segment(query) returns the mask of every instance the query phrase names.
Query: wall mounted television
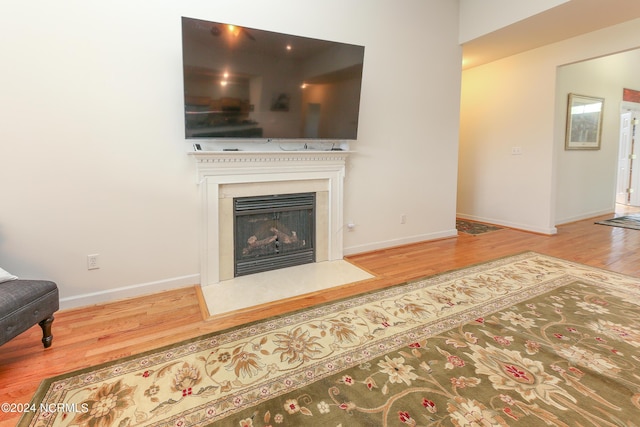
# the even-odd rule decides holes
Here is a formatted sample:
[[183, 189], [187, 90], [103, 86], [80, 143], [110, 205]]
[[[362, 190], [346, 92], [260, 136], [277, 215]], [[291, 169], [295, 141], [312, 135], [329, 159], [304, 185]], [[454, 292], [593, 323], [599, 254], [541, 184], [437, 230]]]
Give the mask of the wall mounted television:
[[186, 139], [212, 139], [251, 140], [262, 139], [285, 140], [356, 140], [357, 136], [364, 53], [363, 46], [291, 35], [221, 23], [182, 17], [183, 82], [184, 92], [185, 133]]

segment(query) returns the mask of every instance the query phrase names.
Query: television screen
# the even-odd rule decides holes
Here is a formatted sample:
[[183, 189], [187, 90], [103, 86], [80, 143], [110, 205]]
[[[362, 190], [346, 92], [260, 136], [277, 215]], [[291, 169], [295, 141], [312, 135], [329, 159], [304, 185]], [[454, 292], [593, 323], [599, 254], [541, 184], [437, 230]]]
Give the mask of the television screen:
[[182, 32], [185, 129], [186, 138], [261, 139], [298, 139], [353, 140], [357, 138], [359, 109], [364, 53], [364, 46], [315, 39], [182, 17]]

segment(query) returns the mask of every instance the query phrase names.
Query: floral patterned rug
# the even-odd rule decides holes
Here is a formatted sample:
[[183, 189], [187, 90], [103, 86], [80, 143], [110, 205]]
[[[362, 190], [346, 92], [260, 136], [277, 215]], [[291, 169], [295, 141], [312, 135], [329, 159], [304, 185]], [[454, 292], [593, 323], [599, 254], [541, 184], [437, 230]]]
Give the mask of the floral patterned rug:
[[597, 220], [596, 224], [618, 227], [640, 230], [640, 214], [636, 214], [632, 215], [622, 216], [606, 220], [598, 221]]
[[456, 229], [460, 232], [468, 234], [475, 235], [481, 234], [493, 231], [501, 230], [501, 227], [471, 221], [456, 219]]
[[268, 319], [44, 381], [32, 401], [35, 411], [24, 414], [20, 426], [234, 426], [238, 427], [315, 426], [331, 427], [344, 426], [636, 426], [640, 409], [640, 279], [529, 252]]

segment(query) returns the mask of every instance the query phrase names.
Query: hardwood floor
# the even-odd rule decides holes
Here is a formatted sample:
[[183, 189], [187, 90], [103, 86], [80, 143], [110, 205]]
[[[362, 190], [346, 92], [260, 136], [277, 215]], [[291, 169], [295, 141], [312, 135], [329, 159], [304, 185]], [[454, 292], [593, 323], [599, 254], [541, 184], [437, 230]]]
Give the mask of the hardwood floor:
[[[0, 403], [28, 403], [42, 379], [138, 353], [211, 332], [300, 308], [403, 282], [409, 280], [524, 251], [530, 250], [634, 276], [640, 277], [640, 231], [597, 225], [591, 219], [559, 226], [557, 236], [547, 236], [510, 229], [505, 229], [475, 236], [462, 234], [455, 238], [419, 243], [351, 256], [347, 260], [374, 274], [377, 278], [325, 291], [203, 320], [197, 287], [190, 287], [117, 302], [58, 312], [53, 325], [54, 342], [51, 348], [44, 350], [40, 342], [41, 332], [38, 325], [0, 347]], [[0, 426], [14, 426], [20, 414], [0, 413]], [[617, 214], [640, 212], [637, 208], [621, 207]], [[596, 219], [612, 217], [608, 215]]]

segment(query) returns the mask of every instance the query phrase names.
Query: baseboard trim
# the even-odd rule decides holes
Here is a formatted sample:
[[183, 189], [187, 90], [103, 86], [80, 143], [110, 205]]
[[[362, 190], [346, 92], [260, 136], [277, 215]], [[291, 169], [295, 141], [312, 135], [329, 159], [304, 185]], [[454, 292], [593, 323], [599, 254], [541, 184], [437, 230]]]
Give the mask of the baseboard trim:
[[614, 208], [604, 210], [591, 212], [580, 215], [562, 219], [557, 220], [558, 225], [568, 224], [574, 222], [583, 220], [611, 214], [612, 216], [615, 212]]
[[438, 232], [406, 237], [405, 238], [382, 241], [367, 244], [348, 247], [344, 248], [343, 253], [346, 255], [351, 255], [373, 251], [398, 246], [415, 243], [426, 241], [435, 240], [457, 236], [457, 230], [455, 229]]
[[196, 285], [200, 283], [200, 274], [192, 274], [194, 275], [181, 276], [158, 281], [150, 282], [127, 286], [96, 292], [69, 297], [60, 298], [60, 310], [69, 309], [116, 301], [128, 298], [141, 296], [183, 287]]

